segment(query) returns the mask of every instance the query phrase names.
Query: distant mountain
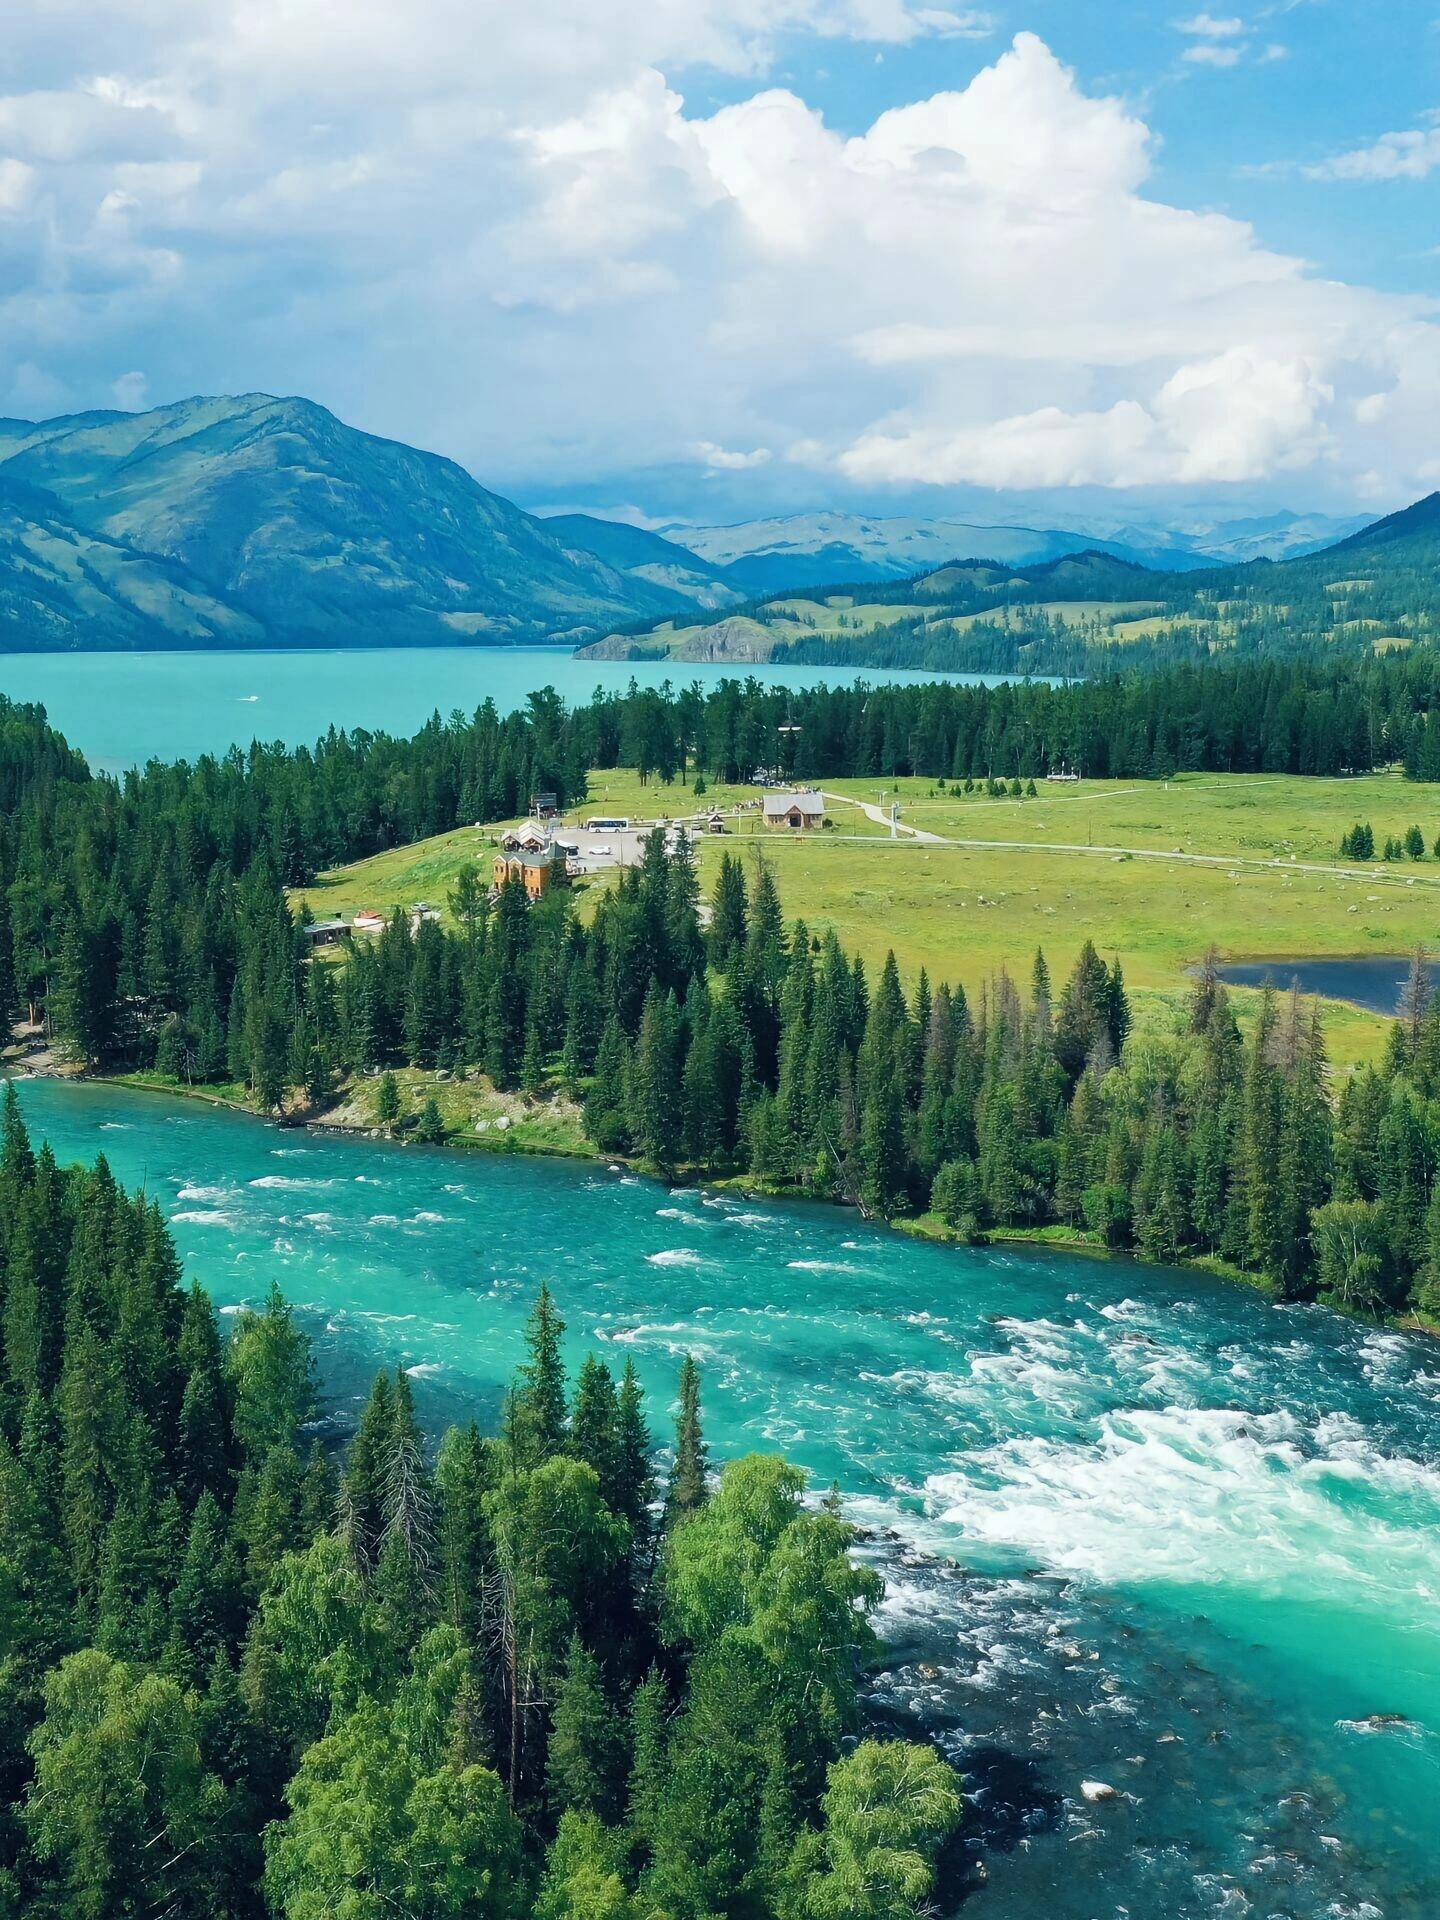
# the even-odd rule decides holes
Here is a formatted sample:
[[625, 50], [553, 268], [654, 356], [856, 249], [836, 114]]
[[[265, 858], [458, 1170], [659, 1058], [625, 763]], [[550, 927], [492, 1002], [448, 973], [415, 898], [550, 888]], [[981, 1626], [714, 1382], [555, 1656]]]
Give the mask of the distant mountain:
[[949, 561], [980, 558], [1021, 566], [1045, 562], [1069, 553], [1098, 549], [1141, 564], [1204, 564], [1174, 554], [1058, 529], [990, 525], [949, 519], [922, 519], [821, 512], [715, 527], [666, 529], [702, 560], [724, 568], [726, 578], [754, 597], [805, 588], [824, 588], [915, 577]]
[[0, 421], [0, 480], [7, 490], [3, 636], [11, 647], [504, 643], [587, 636], [606, 626], [690, 605], [686, 595], [616, 569], [585, 548], [571, 546], [447, 459], [357, 431], [310, 401], [254, 395], [188, 401], [142, 414], [91, 413], [42, 422]]
[[1369, 523], [1368, 515], [1341, 517], [1319, 514], [1300, 515], [1286, 511], [1256, 518], [1222, 521], [1189, 534], [1195, 553], [1213, 559], [1241, 563], [1260, 558], [1279, 560], [1304, 557], [1336, 544]]
[[912, 577], [953, 559], [983, 557], [1021, 567], [1041, 563], [1069, 552], [1102, 551], [1157, 570], [1185, 571], [1258, 558], [1283, 559], [1317, 551], [1366, 525], [1365, 518], [1284, 512], [1240, 520], [1202, 514], [1181, 517], [1173, 524], [1085, 514], [1056, 515], [1056, 524], [1039, 526], [948, 518], [922, 519], [823, 512], [705, 528], [667, 527], [665, 531], [755, 597], [807, 586], [820, 587]]
[[[1440, 641], [1440, 493], [1327, 547], [1288, 558], [1151, 570], [1115, 552], [1085, 549], [1038, 563], [1016, 563], [999, 556], [949, 562], [917, 576], [852, 582], [842, 591], [788, 592], [757, 598], [739, 614], [687, 625], [671, 620], [610, 635], [586, 649], [598, 658], [773, 659], [796, 664], [1070, 674], [1233, 656], [1291, 657], [1321, 646], [1377, 653]], [[1259, 537], [1266, 529], [1252, 528], [1234, 538]], [[1295, 518], [1268, 532], [1296, 530]]]
[[577, 549], [597, 557], [620, 573], [658, 589], [671, 592], [708, 611], [722, 608], [746, 597], [746, 591], [729, 577], [729, 569], [706, 562], [685, 546], [645, 529], [580, 513], [543, 516], [541, 526], [568, 549]]

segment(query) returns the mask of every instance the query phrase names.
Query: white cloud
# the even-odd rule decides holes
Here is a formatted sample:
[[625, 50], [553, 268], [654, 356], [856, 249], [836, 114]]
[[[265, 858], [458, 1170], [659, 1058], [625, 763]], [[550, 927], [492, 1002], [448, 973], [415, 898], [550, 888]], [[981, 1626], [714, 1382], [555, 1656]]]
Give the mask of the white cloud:
[[1177, 31], [1183, 34], [1211, 40], [1233, 39], [1245, 33], [1245, 22], [1239, 17], [1215, 17], [1206, 12], [1201, 12], [1190, 18], [1176, 23]]
[[24, 208], [30, 197], [34, 179], [34, 168], [16, 157], [0, 157], [0, 215], [18, 215]]
[[702, 441], [695, 448], [695, 454], [708, 469], [714, 472], [751, 470], [769, 464], [773, 456], [770, 449], [761, 447], [748, 451], [726, 449], [712, 442]]
[[1187, 47], [1181, 57], [1188, 63], [1225, 69], [1238, 65], [1246, 50], [1242, 45], [1202, 42]]
[[1440, 116], [1429, 116], [1431, 123], [1426, 127], [1386, 133], [1371, 145], [1338, 154], [1303, 171], [1311, 178], [1370, 182], [1424, 179], [1440, 165]]
[[1308, 464], [1327, 437], [1318, 422], [1322, 407], [1334, 396], [1304, 361], [1275, 359], [1237, 347], [1208, 361], [1181, 366], [1147, 403], [1124, 399], [1102, 412], [1067, 412], [1055, 406], [948, 434], [934, 427], [864, 436], [839, 459], [842, 471], [857, 481], [924, 481], [1026, 490], [1082, 485], [1125, 488], [1159, 485], [1213, 485], [1252, 481]]
[[[617, 498], [643, 497], [656, 470], [753, 477], [757, 491], [807, 467], [828, 485], [1246, 485], [1311, 464], [1340, 487], [1380, 472], [1400, 491], [1440, 440], [1440, 333], [1428, 304], [1317, 278], [1236, 220], [1150, 197], [1151, 131], [1132, 104], [1086, 90], [1037, 37], [1023, 33], [965, 86], [909, 102], [846, 138], [795, 90], [767, 83], [781, 36], [842, 34], [877, 46], [988, 31], [988, 15], [905, 0], [468, 0], [216, 0], [50, 0], [7, 23], [7, 67], [29, 83], [0, 104], [0, 366], [16, 369], [9, 411], [110, 402], [119, 369], [145, 368], [150, 396], [249, 388], [310, 392], [360, 424], [454, 453], [490, 481], [560, 496], [600, 482]], [[676, 75], [706, 65], [743, 79], [716, 113], [688, 107]], [[1245, 23], [1203, 14], [1183, 24], [1187, 51], [1249, 46]]]
[[127, 411], [142, 411], [148, 403], [148, 378], [142, 371], [130, 371], [120, 376], [113, 382], [112, 393], [116, 406]]

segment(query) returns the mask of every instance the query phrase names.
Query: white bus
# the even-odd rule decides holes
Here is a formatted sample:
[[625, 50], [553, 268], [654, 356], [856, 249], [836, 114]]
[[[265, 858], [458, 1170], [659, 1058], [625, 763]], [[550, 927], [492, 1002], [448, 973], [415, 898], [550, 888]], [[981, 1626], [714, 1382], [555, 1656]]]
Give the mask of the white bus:
[[587, 831], [611, 832], [628, 830], [630, 826], [629, 817], [606, 817], [596, 816], [586, 820], [584, 824]]

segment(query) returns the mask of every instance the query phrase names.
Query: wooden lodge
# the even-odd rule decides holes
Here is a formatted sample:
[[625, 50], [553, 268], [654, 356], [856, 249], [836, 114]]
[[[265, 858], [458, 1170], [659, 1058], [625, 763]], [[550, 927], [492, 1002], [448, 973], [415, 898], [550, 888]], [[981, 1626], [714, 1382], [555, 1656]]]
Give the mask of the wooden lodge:
[[556, 848], [546, 845], [539, 849], [517, 847], [512, 850], [503, 847], [494, 857], [493, 884], [497, 891], [509, 882], [518, 881], [523, 885], [527, 896], [532, 902], [542, 898], [552, 887], [568, 884], [567, 860]]
[[765, 828], [793, 831], [802, 831], [830, 825], [821, 794], [812, 790], [766, 793], [763, 798], [762, 817]]

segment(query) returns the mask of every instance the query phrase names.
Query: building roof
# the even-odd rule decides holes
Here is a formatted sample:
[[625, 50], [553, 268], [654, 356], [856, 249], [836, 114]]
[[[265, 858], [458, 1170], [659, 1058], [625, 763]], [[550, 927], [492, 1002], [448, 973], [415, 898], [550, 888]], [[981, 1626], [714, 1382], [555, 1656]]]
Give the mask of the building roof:
[[549, 843], [536, 848], [527, 844], [514, 850], [507, 850], [498, 857], [503, 860], [513, 860], [526, 867], [550, 865], [557, 855], [557, 849]]
[[766, 793], [763, 798], [764, 815], [768, 818], [783, 817], [797, 810], [807, 817], [822, 817], [824, 813], [824, 803], [821, 795], [813, 791]]

